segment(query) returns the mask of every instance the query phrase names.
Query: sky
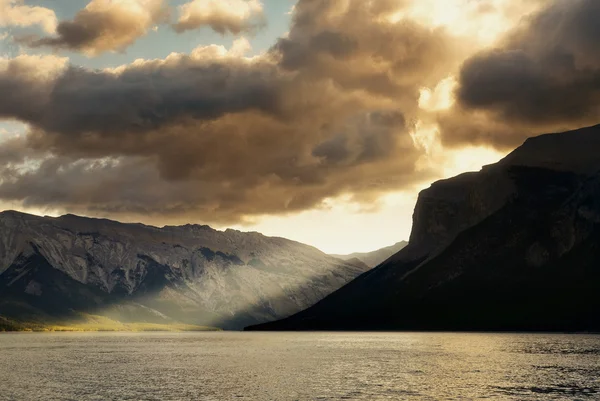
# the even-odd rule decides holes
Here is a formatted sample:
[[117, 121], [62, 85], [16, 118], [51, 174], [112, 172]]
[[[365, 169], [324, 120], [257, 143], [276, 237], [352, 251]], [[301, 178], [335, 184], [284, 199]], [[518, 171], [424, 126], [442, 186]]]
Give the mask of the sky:
[[593, 0], [159, 0], [0, 0], [0, 151], [0, 209], [14, 209], [42, 215], [76, 214], [157, 225], [196, 223], [280, 236], [311, 244], [331, 254], [373, 250], [410, 238], [413, 208], [421, 191], [433, 182], [494, 163], [532, 136], [597, 124], [600, 119], [600, 55], [596, 45], [600, 39], [600, 2]]

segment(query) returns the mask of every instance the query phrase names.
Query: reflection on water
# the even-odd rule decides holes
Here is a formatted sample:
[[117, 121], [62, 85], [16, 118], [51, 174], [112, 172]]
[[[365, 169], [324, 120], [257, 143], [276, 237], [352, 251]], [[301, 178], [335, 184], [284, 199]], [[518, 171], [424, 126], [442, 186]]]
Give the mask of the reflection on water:
[[226, 400], [237, 399], [260, 400], [333, 400], [347, 399], [382, 400], [442, 400], [475, 399], [528, 400], [600, 399], [600, 335], [366, 333], [218, 333], [149, 334], [0, 334], [0, 400]]

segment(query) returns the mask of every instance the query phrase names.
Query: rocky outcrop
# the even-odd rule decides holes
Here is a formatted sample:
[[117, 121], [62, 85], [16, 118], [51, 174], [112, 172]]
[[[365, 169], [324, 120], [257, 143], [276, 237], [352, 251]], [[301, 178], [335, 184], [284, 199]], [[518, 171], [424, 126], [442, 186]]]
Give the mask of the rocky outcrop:
[[420, 194], [414, 215], [414, 225], [408, 246], [381, 265], [355, 280], [309, 309], [282, 321], [251, 328], [271, 330], [331, 329], [524, 330], [600, 330], [600, 300], [597, 295], [600, 287], [600, 126], [566, 133], [545, 135], [531, 139], [497, 164], [485, 167], [480, 173], [470, 173], [436, 183]]
[[282, 238], [270, 238], [257, 233], [245, 233], [233, 230], [219, 231], [206, 226], [193, 225], [159, 228], [137, 224], [124, 224], [109, 220], [84, 218], [70, 215], [57, 218], [41, 217], [8, 211], [0, 213], [0, 315], [21, 320], [45, 320], [62, 319], [74, 312], [81, 312], [108, 315], [118, 320], [172, 322], [232, 328], [284, 317], [308, 307], [365, 271], [367, 267], [359, 263], [345, 262], [327, 255], [312, 247]]
[[371, 252], [361, 253], [354, 253], [347, 255], [338, 255], [332, 254], [331, 256], [347, 261], [361, 262], [365, 264], [369, 267], [375, 267], [384, 262], [389, 258], [408, 245], [408, 242], [402, 241], [393, 245], [376, 250]]

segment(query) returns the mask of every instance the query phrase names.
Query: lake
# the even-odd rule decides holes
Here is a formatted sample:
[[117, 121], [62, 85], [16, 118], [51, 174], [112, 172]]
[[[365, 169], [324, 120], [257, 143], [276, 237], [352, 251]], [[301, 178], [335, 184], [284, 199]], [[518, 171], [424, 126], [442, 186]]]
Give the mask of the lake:
[[356, 400], [449, 400], [482, 399], [518, 400], [600, 400], [600, 335], [404, 333], [255, 333], [215, 332], [211, 333], [122, 333], [0, 334], [0, 400]]

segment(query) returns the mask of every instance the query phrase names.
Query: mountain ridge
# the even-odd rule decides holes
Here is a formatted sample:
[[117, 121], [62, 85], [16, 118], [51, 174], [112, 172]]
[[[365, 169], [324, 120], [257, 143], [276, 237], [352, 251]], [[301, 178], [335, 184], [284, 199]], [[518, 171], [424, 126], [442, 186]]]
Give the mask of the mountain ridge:
[[384, 262], [403, 248], [408, 245], [408, 241], [401, 241], [392, 245], [385, 247], [369, 252], [357, 252], [350, 254], [345, 255], [335, 254], [329, 254], [332, 256], [344, 260], [349, 261], [347, 260], [357, 259], [363, 262], [368, 266], [372, 268]]
[[[258, 233], [245, 233], [235, 230], [218, 231], [207, 226], [194, 225], [157, 227], [134, 223], [122, 223], [107, 219], [95, 219], [70, 215], [58, 217], [43, 217], [12, 211], [0, 212], [0, 315], [12, 319], [49, 321], [71, 317], [72, 311], [99, 314], [108, 313], [112, 319], [135, 322], [136, 316], [151, 323], [177, 323], [238, 329], [252, 321], [257, 322], [291, 314], [312, 304], [366, 270], [366, 266], [342, 261], [326, 255], [314, 247], [278, 237], [268, 237]], [[84, 293], [84, 297], [76, 302], [74, 297]]]
[[246, 330], [451, 330], [600, 331], [600, 303], [595, 295], [600, 290], [600, 203], [600, 125], [566, 133], [545, 135], [530, 139], [498, 163], [484, 167], [480, 172], [462, 174], [454, 178], [436, 182], [420, 193], [413, 217], [413, 228], [408, 246], [374, 269], [365, 273], [312, 307], [286, 319], [248, 328]]

